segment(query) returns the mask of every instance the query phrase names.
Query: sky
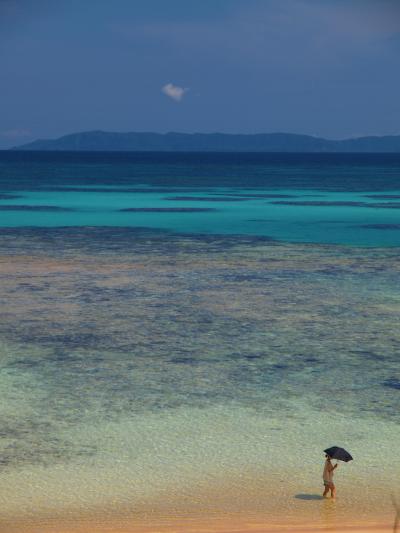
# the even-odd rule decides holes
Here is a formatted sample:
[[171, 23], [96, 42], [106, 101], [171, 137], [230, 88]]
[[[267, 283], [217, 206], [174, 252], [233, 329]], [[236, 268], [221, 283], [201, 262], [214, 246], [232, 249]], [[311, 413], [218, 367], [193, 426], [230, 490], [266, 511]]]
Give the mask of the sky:
[[91, 130], [120, 131], [261, 133], [278, 132], [301, 133], [335, 139], [368, 135], [400, 135], [400, 0], [17, 0], [0, 0], [0, 148], [6, 148], [39, 138], [54, 138], [74, 132]]

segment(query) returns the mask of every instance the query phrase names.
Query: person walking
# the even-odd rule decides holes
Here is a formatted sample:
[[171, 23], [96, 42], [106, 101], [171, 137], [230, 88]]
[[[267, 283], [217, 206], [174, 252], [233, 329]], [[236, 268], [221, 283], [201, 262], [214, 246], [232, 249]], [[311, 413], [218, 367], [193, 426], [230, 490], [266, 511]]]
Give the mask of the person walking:
[[338, 464], [333, 465], [331, 461], [331, 457], [326, 453], [325, 458], [326, 458], [324, 466], [323, 475], [323, 481], [325, 488], [323, 495], [324, 498], [327, 498], [330, 490], [331, 494], [331, 498], [334, 499], [336, 498], [336, 488], [333, 481], [333, 477], [334, 471], [338, 466]]

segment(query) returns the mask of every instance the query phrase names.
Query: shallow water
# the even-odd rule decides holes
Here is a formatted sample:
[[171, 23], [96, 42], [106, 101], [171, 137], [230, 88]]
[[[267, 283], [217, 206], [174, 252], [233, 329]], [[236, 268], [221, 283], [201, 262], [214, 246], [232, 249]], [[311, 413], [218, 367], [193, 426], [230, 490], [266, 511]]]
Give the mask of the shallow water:
[[[305, 508], [297, 493], [319, 493], [321, 449], [336, 442], [350, 448], [357, 461], [342, 467], [339, 475], [347, 501], [338, 514], [343, 517], [356, 508], [360, 516], [370, 516], [372, 499], [387, 497], [382, 509], [390, 510], [390, 494], [396, 487], [396, 450], [399, 437], [400, 387], [398, 368], [400, 298], [398, 252], [397, 248], [365, 249], [331, 246], [275, 244], [257, 239], [210, 238], [158, 235], [126, 229], [81, 229], [5, 230], [2, 236], [1, 283], [2, 320], [0, 327], [1, 347], [2, 433], [0, 441], [4, 480], [0, 493], [3, 516], [81, 512], [101, 508], [111, 513], [146, 512], [176, 506], [177, 512], [195, 511], [197, 505], [227, 512], [240, 508], [269, 514], [283, 507], [289, 515]], [[359, 499], [351, 491], [356, 483], [370, 483], [379, 471], [379, 480]], [[306, 509], [319, 514], [315, 502]], [[301, 474], [293, 476], [300, 464]]]
[[[100, 160], [61, 162], [43, 154], [44, 160], [7, 163], [8, 179], [3, 172], [1, 205], [31, 206], [25, 209], [0, 211], [2, 226], [0, 236], [0, 393], [1, 525], [12, 532], [11, 521], [101, 516], [111, 517], [246, 512], [272, 519], [304, 517], [327, 524], [392, 514], [390, 494], [398, 490], [400, 385], [398, 358], [400, 296], [398, 230], [364, 227], [357, 233], [350, 232], [347, 225], [397, 224], [398, 208], [339, 205], [302, 206], [269, 202], [395, 202], [396, 164], [389, 161], [324, 164], [312, 160], [300, 165], [270, 161], [216, 165], [176, 160], [172, 167], [124, 160], [118, 165]], [[356, 459], [336, 473], [340, 496], [335, 508], [323, 506], [315, 496], [321, 492], [322, 449], [335, 444], [347, 447]], [[116, 210], [190, 205], [218, 210], [189, 213]], [[167, 172], [191, 172], [194, 182], [187, 186], [178, 178], [169, 186], [157, 175], [160, 166]], [[229, 190], [229, 199], [220, 204], [218, 194], [228, 195], [226, 182], [212, 187], [210, 178], [217, 169], [237, 182]], [[257, 218], [266, 205], [272, 220], [256, 232], [246, 217]], [[76, 211], [35, 211], [34, 205], [70, 208]], [[117, 192], [124, 180], [142, 191]], [[317, 196], [314, 183], [317, 169], [324, 174]], [[335, 188], [326, 177], [335, 171], [341, 174]], [[203, 185], [195, 172], [207, 171]], [[123, 217], [133, 217], [130, 224], [119, 225]], [[280, 175], [285, 183], [272, 183]], [[99, 175], [95, 186], [91, 172]], [[110, 184], [115, 170], [116, 184]]]

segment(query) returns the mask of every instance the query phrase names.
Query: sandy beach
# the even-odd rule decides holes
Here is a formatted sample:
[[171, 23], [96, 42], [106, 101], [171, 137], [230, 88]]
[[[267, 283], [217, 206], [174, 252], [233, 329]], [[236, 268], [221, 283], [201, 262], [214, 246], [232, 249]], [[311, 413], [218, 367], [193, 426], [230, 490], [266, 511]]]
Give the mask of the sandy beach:
[[340, 524], [308, 521], [304, 520], [293, 521], [281, 519], [276, 521], [266, 520], [263, 516], [232, 515], [214, 516], [156, 517], [145, 519], [138, 519], [130, 518], [109, 520], [93, 518], [89, 520], [44, 520], [37, 522], [24, 522], [19, 521], [3, 524], [1, 530], [11, 533], [282, 533], [286, 532], [301, 533], [385, 533], [394, 531], [394, 518], [362, 522], [356, 520], [350, 523]]

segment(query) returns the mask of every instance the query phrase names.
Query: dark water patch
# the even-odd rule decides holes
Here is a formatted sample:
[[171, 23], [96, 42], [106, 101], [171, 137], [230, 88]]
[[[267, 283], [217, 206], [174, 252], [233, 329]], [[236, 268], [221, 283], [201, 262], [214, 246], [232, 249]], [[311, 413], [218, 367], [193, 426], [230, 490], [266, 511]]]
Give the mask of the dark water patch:
[[318, 363], [318, 364], [322, 362], [318, 359], [314, 357], [303, 357], [302, 360], [304, 363], [308, 363], [313, 364]]
[[[27, 331], [19, 335], [20, 341], [29, 344], [33, 342], [44, 347], [60, 347], [69, 350], [84, 348], [112, 348], [115, 341], [111, 336], [99, 331], [92, 333], [80, 333], [76, 332], [70, 333], [53, 333], [49, 334], [45, 329], [42, 330], [37, 327], [33, 326], [32, 331]], [[69, 363], [76, 360], [72, 358], [67, 352], [59, 352], [57, 350], [51, 358], [60, 363], [65, 362]], [[62, 327], [60, 323], [60, 328]]]
[[20, 195], [15, 195], [6, 193], [0, 193], [0, 200], [5, 200], [18, 199], [24, 197]]
[[400, 224], [386, 223], [388, 224], [368, 224], [357, 226], [353, 226], [367, 229], [384, 230], [400, 230]]
[[[59, 435], [59, 422], [62, 418], [64, 425], [68, 420], [63, 418], [62, 412], [57, 412], [56, 420], [51, 417], [52, 413], [59, 398], [57, 391], [48, 401], [43, 402], [40, 396], [31, 398], [30, 409], [16, 416], [0, 416], [0, 463], [3, 468], [9, 468], [20, 467], [26, 464], [48, 466], [54, 464], [72, 461], [77, 459], [93, 457], [97, 452], [96, 445], [84, 443], [78, 445], [69, 439]], [[30, 390], [25, 390], [25, 394], [29, 394]], [[42, 391], [46, 391], [45, 384]]]
[[254, 219], [248, 219], [245, 221], [250, 222], [277, 222], [276, 219], [258, 218]]
[[279, 372], [285, 370], [287, 370], [289, 367], [289, 365], [278, 363], [280, 364], [274, 364], [268, 367], [270, 371], [271, 370]]
[[382, 202], [380, 203], [374, 203], [366, 204], [366, 207], [375, 208], [379, 208], [396, 209], [400, 209], [400, 202]]
[[350, 350], [350, 354], [351, 353], [355, 355], [360, 356], [364, 359], [367, 359], [376, 361], [380, 361], [385, 359], [386, 358], [382, 355], [370, 350]]
[[[171, 187], [163, 187], [161, 188], [155, 187], [85, 187], [61, 186], [39, 186], [36, 188], [25, 190], [31, 191], [38, 190], [48, 192], [62, 192], [107, 193], [128, 193], [141, 194], [164, 193], [193, 193], [193, 187], [189, 188], [177, 188], [171, 185]], [[207, 192], [207, 190], [202, 188], [203, 193]]]
[[[78, 363], [82, 363], [82, 358], [75, 355], [69, 350], [64, 348], [64, 344], [61, 339], [61, 343], [60, 342], [60, 338], [56, 336], [55, 342], [62, 344], [62, 348], [56, 348], [50, 355], [46, 356], [45, 361], [54, 363], [58, 365], [61, 364], [66, 364], [68, 365]], [[80, 340], [83, 341], [79, 346], [86, 347], [85, 336], [83, 339], [81, 335]], [[96, 362], [91, 359], [91, 364], [95, 364]], [[75, 348], [76, 346], [76, 342], [73, 346]], [[97, 359], [97, 363], [100, 362]]]
[[400, 199], [400, 195], [394, 194], [374, 194], [372, 195], [365, 195], [366, 198], [375, 199]]
[[[73, 366], [77, 364], [82, 364], [82, 358], [76, 355], [70, 350], [67, 349], [63, 346], [57, 346], [57, 338], [55, 337], [53, 342], [42, 343], [42, 346], [48, 347], [50, 344], [53, 349], [48, 353], [46, 353], [39, 357], [32, 357], [28, 356], [9, 362], [5, 368], [7, 370], [18, 370], [24, 372], [30, 372], [36, 374], [41, 373], [45, 367], [51, 364], [55, 364], [59, 369], [63, 366]], [[95, 364], [102, 362], [97, 360], [95, 358], [91, 358], [90, 363]], [[41, 338], [34, 338], [35, 342], [40, 343]]]
[[[5, 439], [13, 443], [2, 447], [0, 438], [0, 463], [3, 468], [19, 468], [23, 465], [38, 465], [47, 467], [56, 464], [62, 464], [82, 458], [90, 458], [96, 455], [97, 451], [96, 447], [92, 445], [80, 446], [75, 444], [71, 441], [57, 437], [55, 432], [41, 432], [36, 428], [26, 423], [26, 429], [22, 427], [22, 431], [13, 431], [11, 427], [6, 433]], [[32, 431], [32, 436], [29, 437], [28, 431]]]
[[[294, 198], [298, 197], [298, 195], [290, 194], [281, 194], [265, 193], [261, 193], [257, 194], [257, 193], [252, 194], [246, 193], [229, 193], [230, 198], [231, 197], [236, 197], [254, 199], [261, 198], [259, 199], [280, 198]], [[213, 193], [215, 194], [219, 194], [223, 197], [223, 193]]]
[[126, 256], [147, 254], [151, 252], [156, 257], [161, 256], [174, 258], [184, 250], [188, 254], [200, 255], [206, 252], [214, 254], [240, 246], [249, 246], [264, 244], [274, 246], [278, 244], [274, 237], [230, 234], [230, 235], [195, 233], [190, 234], [174, 232], [165, 229], [141, 227], [125, 227], [82, 226], [78, 227], [28, 227], [2, 228], [0, 235], [0, 245], [1, 253], [5, 255], [26, 254], [45, 255], [49, 253], [53, 256], [62, 258], [73, 257], [77, 254], [105, 254], [109, 256], [119, 254]]
[[316, 220], [310, 223], [313, 224], [317, 224], [315, 223], [322, 224], [348, 224], [352, 221], [346, 220], [325, 220], [321, 219], [323, 220]]
[[55, 211], [60, 212], [71, 211], [75, 211], [74, 209], [70, 208], [54, 206], [44, 205], [0, 205], [0, 211]]
[[309, 201], [278, 201], [268, 202], [271, 204], [281, 205], [304, 206], [311, 206], [334, 207], [346, 207], [344, 206], [351, 207], [368, 207], [373, 204], [368, 204], [364, 202], [352, 201]]
[[9, 363], [6, 368], [15, 369], [13, 368], [24, 369], [34, 369], [41, 366], [42, 365], [42, 361], [37, 359], [26, 358], [24, 359], [18, 359], [14, 361]]
[[40, 292], [47, 291], [50, 287], [49, 283], [42, 283], [41, 285], [37, 285], [32, 283], [22, 282], [23, 283], [19, 283], [18, 288], [32, 292]]
[[224, 281], [233, 282], [240, 282], [238, 283], [246, 282], [261, 281], [266, 281], [270, 279], [270, 275], [266, 273], [260, 272], [248, 272], [244, 273], [233, 274], [231, 273], [223, 275], [222, 277]]
[[1, 151], [0, 156], [0, 191], [32, 190], [68, 185], [82, 185], [138, 187], [144, 185], [165, 188], [170, 186], [187, 188], [206, 187], [233, 187], [276, 190], [289, 189], [302, 189], [315, 190], [316, 182], [320, 191], [362, 191], [366, 193], [397, 190], [400, 165], [400, 154], [349, 154], [232, 153], [170, 153], [150, 152], [144, 153], [114, 152], [37, 152]]
[[265, 386], [273, 388], [284, 380], [288, 380], [294, 369], [290, 365], [282, 363], [273, 363], [265, 366], [261, 360], [245, 358], [242, 356], [231, 370], [227, 373], [227, 385], [230, 385], [237, 393], [243, 394], [244, 390], [256, 390], [260, 387], [264, 388]]
[[336, 277], [345, 273], [349, 271], [347, 268], [340, 265], [336, 265], [328, 266], [324, 265], [323, 267], [317, 268], [318, 275], [329, 277]]
[[273, 201], [269, 204], [299, 206], [333, 207], [351, 207], [374, 208], [400, 209], [400, 202], [388, 202], [370, 203], [359, 201]]
[[386, 387], [398, 390], [400, 390], [400, 380], [396, 378], [389, 378], [383, 382], [383, 385]]
[[[178, 188], [172, 185], [169, 187], [163, 187], [133, 188], [127, 189], [126, 192], [143, 193], [183, 193], [193, 193], [193, 190], [196, 190], [196, 187]], [[214, 193], [213, 189], [208, 190], [207, 188], [201, 188], [201, 193], [208, 193], [206, 192]]]
[[197, 212], [204, 212], [217, 211], [213, 208], [198, 208], [180, 207], [172, 207], [170, 208], [126, 208], [118, 210], [121, 212], [162, 212], [160, 213], [169, 212], [174, 212], [172, 213], [180, 212], [184, 213]]
[[235, 202], [246, 201], [250, 198], [233, 197], [229, 196], [221, 196], [219, 197], [206, 197], [184, 196], [166, 197], [165, 200], [172, 201], [190, 201], [211, 202]]
[[171, 359], [170, 358], [170, 363], [178, 364], [191, 365], [196, 365], [200, 364], [201, 361], [192, 357], [176, 357]]

